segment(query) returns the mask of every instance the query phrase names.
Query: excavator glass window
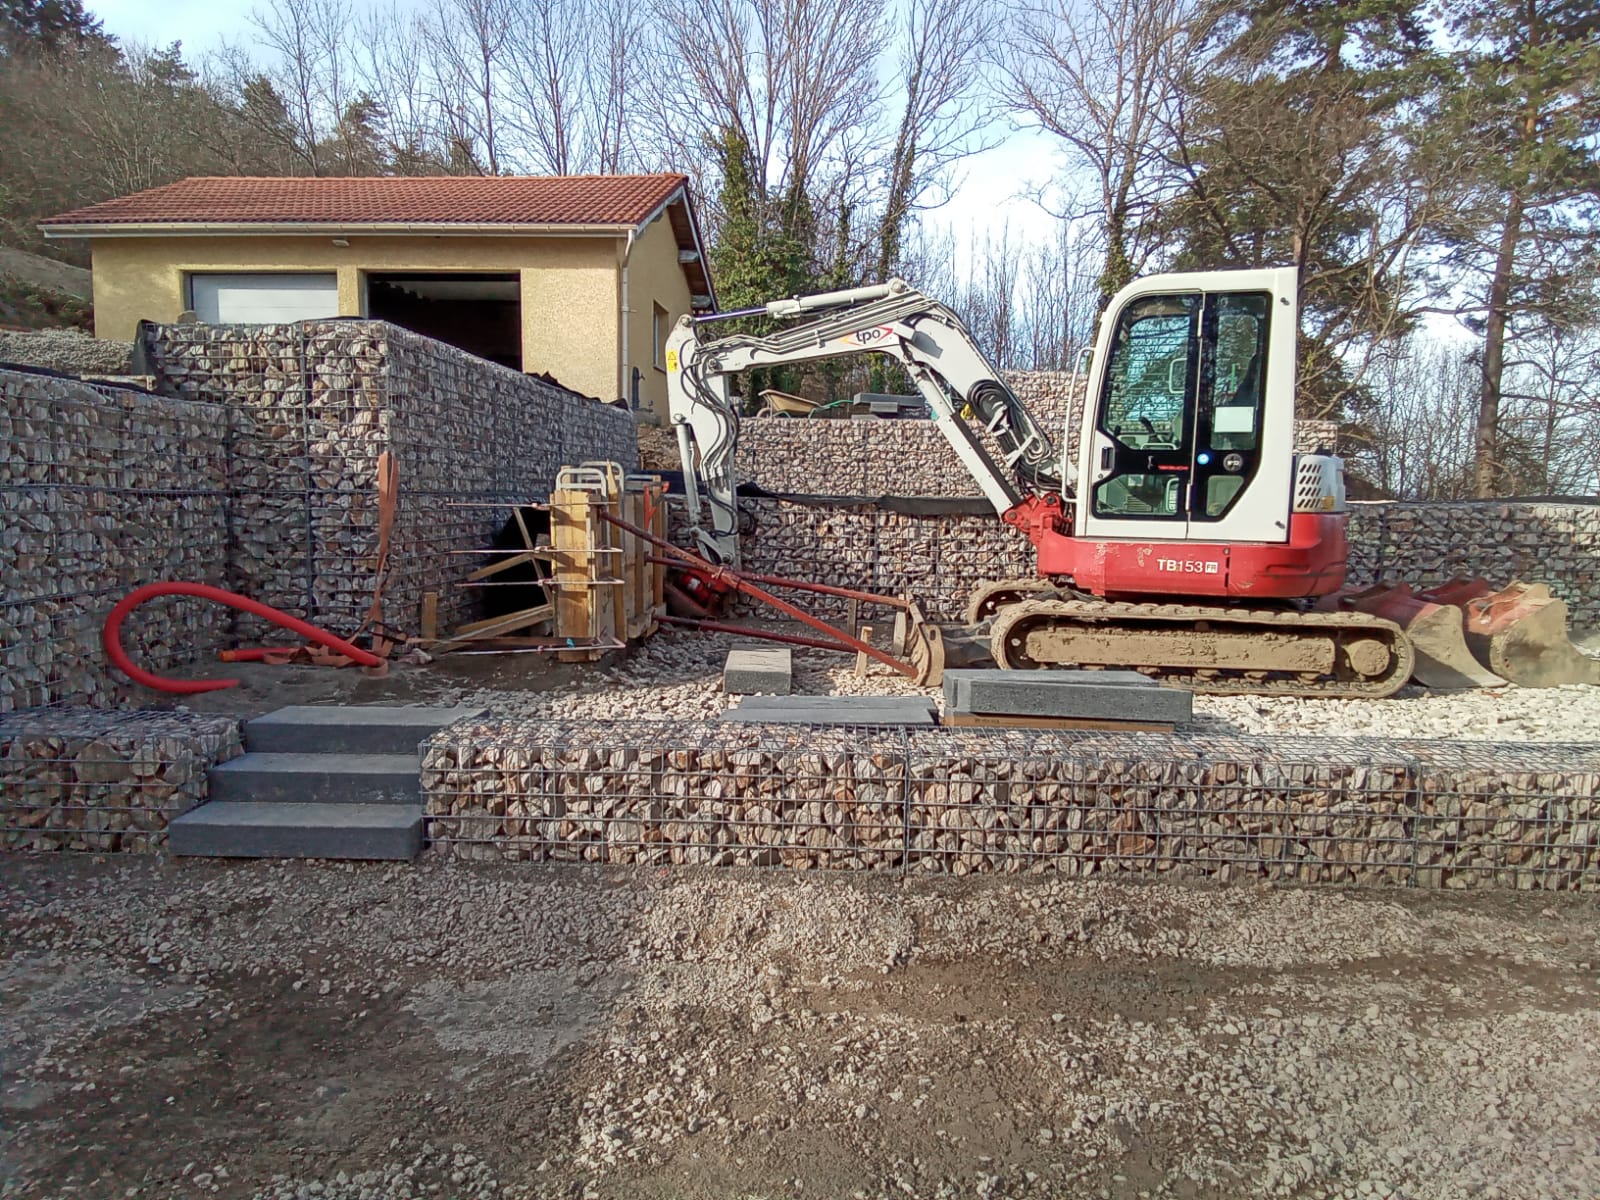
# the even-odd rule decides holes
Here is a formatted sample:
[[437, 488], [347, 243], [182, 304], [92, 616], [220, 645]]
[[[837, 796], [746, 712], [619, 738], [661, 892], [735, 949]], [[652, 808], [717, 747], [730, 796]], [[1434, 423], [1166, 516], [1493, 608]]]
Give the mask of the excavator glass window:
[[1092, 494], [1094, 515], [1117, 518], [1218, 520], [1234, 506], [1255, 474], [1259, 459], [1265, 362], [1271, 298], [1267, 293], [1216, 293], [1149, 296], [1132, 301], [1118, 315], [1100, 401], [1097, 426], [1110, 440], [1097, 464], [1103, 473]]
[[1210, 296], [1202, 323], [1203, 347], [1194, 480], [1193, 519], [1216, 520], [1230, 509], [1255, 474], [1259, 453], [1267, 331], [1272, 298], [1264, 293], [1229, 293]]
[[1120, 314], [1112, 341], [1099, 416], [1099, 427], [1114, 440], [1115, 470], [1094, 489], [1093, 502], [1096, 515], [1153, 518], [1182, 518], [1185, 507], [1191, 443], [1194, 381], [1198, 366], [1196, 327], [1203, 303], [1199, 294], [1144, 297], [1129, 304]]

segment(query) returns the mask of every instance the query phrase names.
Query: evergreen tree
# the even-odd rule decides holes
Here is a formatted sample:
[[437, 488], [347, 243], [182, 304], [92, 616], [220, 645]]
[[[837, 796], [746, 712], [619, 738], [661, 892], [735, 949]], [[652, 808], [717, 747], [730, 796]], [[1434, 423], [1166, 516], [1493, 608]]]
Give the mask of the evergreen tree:
[[1596, 279], [1600, 264], [1595, 229], [1600, 210], [1600, 9], [1590, 0], [1468, 0], [1453, 7], [1450, 31], [1461, 48], [1456, 58], [1463, 84], [1452, 96], [1439, 124], [1443, 138], [1470, 149], [1465, 166], [1473, 181], [1476, 202], [1444, 226], [1447, 270], [1475, 293], [1462, 313], [1483, 338], [1473, 474], [1474, 491], [1479, 497], [1501, 494], [1516, 481], [1515, 449], [1502, 426], [1502, 403], [1510, 349], [1523, 337], [1596, 323]]
[[1438, 71], [1421, 17], [1422, 0], [1218, 0], [1200, 17], [1202, 56], [1185, 85], [1182, 122], [1174, 137], [1180, 194], [1154, 218], [1178, 268], [1293, 266], [1300, 270], [1302, 325], [1299, 406], [1306, 416], [1341, 416], [1356, 398], [1348, 365], [1350, 348], [1404, 332], [1405, 259], [1431, 216], [1433, 191], [1409, 145], [1409, 129], [1422, 117]]
[[0, 0], [0, 56], [51, 55], [67, 51], [98, 50], [110, 49], [112, 44], [104, 33], [102, 23], [85, 10], [80, 0]]

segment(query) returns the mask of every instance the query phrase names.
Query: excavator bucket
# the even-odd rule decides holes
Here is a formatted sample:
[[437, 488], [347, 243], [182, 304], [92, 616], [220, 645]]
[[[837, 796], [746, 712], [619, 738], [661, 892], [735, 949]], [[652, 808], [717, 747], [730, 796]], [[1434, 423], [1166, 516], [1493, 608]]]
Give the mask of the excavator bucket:
[[1428, 687], [1438, 689], [1459, 689], [1501, 686], [1506, 681], [1482, 666], [1473, 654], [1464, 635], [1463, 609], [1454, 604], [1420, 597], [1407, 584], [1380, 584], [1362, 589], [1348, 588], [1323, 599], [1316, 607], [1325, 611], [1356, 611], [1388, 619], [1401, 626], [1416, 652], [1412, 678]]
[[1484, 580], [1455, 580], [1421, 594], [1420, 599], [1462, 608], [1465, 638], [1478, 660], [1509, 681], [1525, 687], [1545, 687], [1579, 683], [1600, 683], [1600, 661], [1585, 656], [1569, 640], [1567, 604], [1551, 594], [1547, 585], [1515, 582], [1495, 592]]

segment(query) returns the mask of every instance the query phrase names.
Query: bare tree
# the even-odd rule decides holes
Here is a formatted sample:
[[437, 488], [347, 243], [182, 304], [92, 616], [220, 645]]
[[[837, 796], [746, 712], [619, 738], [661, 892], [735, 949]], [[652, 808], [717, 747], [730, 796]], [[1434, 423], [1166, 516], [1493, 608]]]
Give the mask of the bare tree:
[[516, 102], [512, 118], [526, 141], [524, 151], [534, 169], [560, 174], [618, 171], [634, 163], [635, 141], [632, 125], [638, 89], [638, 59], [643, 33], [643, 13], [628, 0], [513, 0], [516, 16], [508, 45], [508, 92]]
[[1062, 140], [1070, 152], [1073, 169], [1084, 174], [1093, 194], [1080, 200], [1067, 215], [1096, 217], [1105, 231], [1101, 291], [1109, 296], [1143, 268], [1153, 248], [1143, 233], [1145, 217], [1168, 189], [1165, 159], [1168, 107], [1176, 96], [1183, 58], [1193, 38], [1194, 0], [1039, 0], [1017, 9], [999, 56], [1016, 111]]
[[[297, 151], [313, 174], [324, 173], [329, 155], [325, 142], [335, 130], [350, 98], [351, 71], [349, 46], [352, 16], [348, 0], [276, 0], [269, 6], [253, 10], [249, 17], [270, 60], [259, 73], [272, 84], [293, 134]], [[235, 52], [241, 83], [257, 70], [255, 57]]]
[[654, 12], [659, 35], [652, 56], [664, 110], [682, 148], [710, 147], [730, 139], [742, 148], [754, 203], [764, 209], [773, 201], [788, 207], [790, 218], [830, 169], [840, 167], [850, 131], [870, 125], [877, 112], [880, 89], [876, 71], [882, 36], [882, 7], [867, 0], [657, 0]]
[[1060, 222], [1054, 237], [1024, 251], [1024, 277], [1019, 299], [1020, 343], [1017, 365], [1037, 370], [1073, 370], [1081, 350], [1092, 342], [1099, 305], [1099, 274], [1102, 252], [1086, 221], [1076, 223]]
[[501, 174], [504, 158], [502, 112], [509, 43], [516, 14], [509, 0], [440, 0], [431, 21], [438, 59], [434, 72], [438, 98], [448, 138], [468, 144], [481, 153], [488, 175]]
[[997, 8], [991, 0], [909, 0], [904, 13], [898, 58], [899, 88], [904, 100], [886, 168], [881, 213], [878, 220], [876, 278], [885, 279], [894, 271], [906, 222], [932, 184], [953, 162], [981, 148], [978, 136], [989, 115], [975, 86], [983, 52], [993, 42], [998, 30]]

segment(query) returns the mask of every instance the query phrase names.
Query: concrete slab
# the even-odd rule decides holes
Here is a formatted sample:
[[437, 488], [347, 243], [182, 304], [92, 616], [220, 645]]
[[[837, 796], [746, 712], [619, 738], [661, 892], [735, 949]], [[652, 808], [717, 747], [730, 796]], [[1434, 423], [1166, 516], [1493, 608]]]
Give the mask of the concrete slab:
[[726, 659], [723, 679], [725, 694], [750, 695], [758, 693], [786, 696], [791, 693], [793, 672], [792, 653], [790, 647], [757, 643], [752, 645], [739, 645], [730, 650]]
[[1023, 671], [960, 669], [944, 672], [946, 712], [959, 714], [1073, 718], [1180, 724], [1192, 720], [1194, 699], [1189, 691], [1164, 686], [1136, 672], [1057, 670]]
[[896, 697], [806, 696], [772, 697], [752, 696], [722, 713], [720, 719], [728, 722], [770, 724], [803, 724], [849, 726], [932, 726], [937, 724], [937, 709], [932, 701], [915, 697]]
[[247, 750], [268, 753], [339, 754], [416, 754], [419, 743], [447, 725], [484, 714], [486, 710], [474, 707], [349, 706], [288, 706], [245, 722], [243, 739]]
[[169, 824], [169, 849], [173, 855], [256, 858], [260, 857], [411, 860], [422, 850], [424, 819], [421, 804], [238, 803], [214, 800], [184, 813]]
[[392, 755], [322, 754], [272, 754], [252, 752], [210, 768], [208, 775], [211, 801], [319, 804], [415, 804], [420, 792], [420, 769], [415, 753]]

